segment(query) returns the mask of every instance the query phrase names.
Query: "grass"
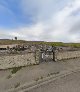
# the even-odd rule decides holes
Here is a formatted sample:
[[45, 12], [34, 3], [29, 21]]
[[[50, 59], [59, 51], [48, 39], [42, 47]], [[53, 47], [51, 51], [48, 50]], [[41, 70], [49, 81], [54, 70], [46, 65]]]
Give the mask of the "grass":
[[26, 42], [27, 41], [21, 40], [0, 40], [0, 45], [4, 45], [17, 44], [22, 44]]
[[14, 74], [22, 68], [23, 67], [16, 67], [12, 68], [12, 69], [11, 73]]
[[45, 45], [58, 46], [63, 46], [76, 47], [80, 47], [80, 43], [69, 43], [57, 42], [50, 42], [38, 41], [31, 41], [19, 40], [12, 40], [8, 39], [10, 40], [0, 40], [0, 45], [4, 45], [17, 44], [28, 44], [26, 43], [31, 44], [33, 44], [40, 45], [38, 44], [42, 45], [40, 44]]

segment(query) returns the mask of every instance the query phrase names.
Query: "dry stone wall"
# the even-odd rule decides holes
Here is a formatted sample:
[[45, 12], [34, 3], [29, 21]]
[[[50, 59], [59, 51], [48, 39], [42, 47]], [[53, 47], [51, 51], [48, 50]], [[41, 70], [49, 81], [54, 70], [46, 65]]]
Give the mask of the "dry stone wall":
[[62, 52], [57, 52], [56, 55], [56, 59], [59, 60], [69, 59], [76, 58], [80, 57], [80, 51], [64, 51]]
[[[34, 52], [31, 52], [23, 54], [15, 54], [17, 55], [14, 54], [10, 55], [12, 54], [8, 55], [0, 55], [0, 69], [6, 69], [14, 67], [18, 67], [23, 66], [32, 65], [39, 64], [42, 59], [40, 58], [42, 58], [42, 54], [38, 51]], [[80, 57], [80, 51], [61, 51], [63, 52], [58, 51], [60, 52], [55, 52], [55, 61], [69, 59], [73, 58], [77, 58]], [[45, 56], [43, 60], [44, 62], [44, 59], [48, 61], [49, 61], [53, 60], [53, 56], [52, 52], [49, 54], [45, 54]]]
[[[33, 52], [25, 54], [17, 55], [4, 55], [2, 56], [1, 54], [0, 59], [0, 69], [5, 69], [15, 67], [25, 66], [30, 65], [38, 64], [39, 62], [39, 52], [33, 53], [35, 52], [31, 53]], [[37, 54], [37, 55], [36, 56], [36, 54]]]

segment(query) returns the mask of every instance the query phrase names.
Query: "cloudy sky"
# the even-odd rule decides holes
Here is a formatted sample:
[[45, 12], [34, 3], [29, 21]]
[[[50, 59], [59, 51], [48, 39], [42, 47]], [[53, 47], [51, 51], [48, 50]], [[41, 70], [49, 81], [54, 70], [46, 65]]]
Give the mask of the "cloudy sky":
[[0, 0], [0, 39], [6, 38], [5, 39], [11, 38], [9, 39], [11, 39], [15, 37], [16, 36], [19, 38], [17, 39], [32, 40], [37, 40], [51, 41], [74, 42], [80, 42], [80, 8], [80, 0]]

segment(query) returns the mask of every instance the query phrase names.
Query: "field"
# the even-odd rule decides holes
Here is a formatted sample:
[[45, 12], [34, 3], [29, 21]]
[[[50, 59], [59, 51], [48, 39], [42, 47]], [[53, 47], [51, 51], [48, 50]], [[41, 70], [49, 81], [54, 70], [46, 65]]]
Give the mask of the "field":
[[40, 44], [44, 45], [47, 44], [45, 45], [58, 46], [67, 46], [76, 47], [80, 47], [80, 43], [70, 43], [56, 42], [51, 42], [37, 41], [31, 41], [19, 40], [15, 40], [5, 39], [1, 40], [0, 38], [0, 45], [4, 45], [17, 44], [38, 44], [36, 45]]

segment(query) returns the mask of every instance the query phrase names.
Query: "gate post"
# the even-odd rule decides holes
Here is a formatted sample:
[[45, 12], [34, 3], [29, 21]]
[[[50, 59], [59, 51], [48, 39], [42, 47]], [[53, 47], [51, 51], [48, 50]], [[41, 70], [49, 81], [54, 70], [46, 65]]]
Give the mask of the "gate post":
[[35, 60], [36, 64], [39, 64], [40, 62], [40, 51], [36, 50], [35, 53]]
[[55, 55], [57, 54], [55, 54], [56, 52], [55, 53], [56, 47], [53, 47], [52, 45], [52, 49], [53, 57], [53, 61], [57, 62], [56, 61]]

